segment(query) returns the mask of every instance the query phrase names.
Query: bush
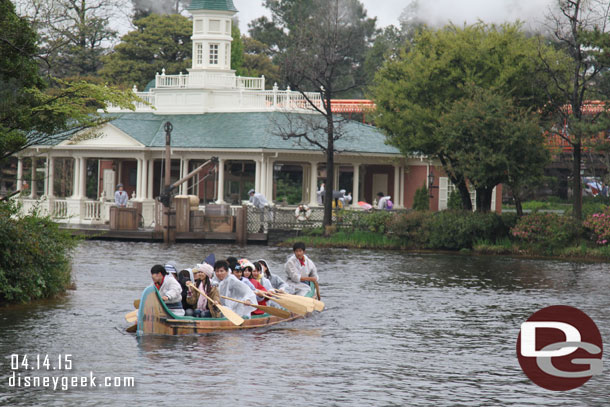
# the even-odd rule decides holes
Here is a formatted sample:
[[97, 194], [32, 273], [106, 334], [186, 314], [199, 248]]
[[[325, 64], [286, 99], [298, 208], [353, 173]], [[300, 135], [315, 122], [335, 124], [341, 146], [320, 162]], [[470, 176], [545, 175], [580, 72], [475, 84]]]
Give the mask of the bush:
[[431, 222], [434, 215], [433, 213], [426, 211], [411, 211], [407, 213], [396, 213], [394, 217], [388, 221], [387, 228], [388, 233], [407, 241], [410, 246], [421, 248], [427, 247], [429, 243]]
[[588, 216], [586, 220], [583, 222], [583, 226], [587, 229], [592, 232], [594, 239], [598, 245], [607, 245], [610, 240], [610, 215], [606, 213], [595, 213], [595, 214]]
[[564, 247], [573, 241], [578, 237], [580, 231], [578, 226], [571, 217], [548, 213], [533, 213], [522, 217], [511, 230], [511, 235], [520, 240], [535, 245], [537, 249], [548, 252], [560, 247]]
[[414, 198], [413, 210], [418, 211], [426, 211], [430, 209], [429, 202], [429, 196], [428, 189], [425, 185], [420, 188], [416, 190]]
[[78, 239], [71, 236], [68, 232], [60, 230], [57, 224], [47, 217], [40, 217], [36, 213], [25, 216], [18, 216], [18, 208], [14, 202], [0, 202], [0, 302], [26, 302], [36, 299], [51, 297], [63, 292], [71, 282], [71, 265], [70, 251], [76, 246]]
[[453, 190], [451, 194], [449, 196], [447, 204], [447, 208], [450, 210], [459, 210], [463, 209], [462, 202], [460, 194], [458, 190]]
[[383, 210], [378, 211], [366, 212], [354, 212], [352, 223], [354, 230], [359, 230], [382, 233], [385, 233], [388, 222], [393, 218], [394, 212]]
[[466, 211], [448, 211], [439, 212], [434, 216], [431, 224], [430, 241], [429, 243], [431, 248], [445, 249], [471, 249], [474, 245], [475, 241], [483, 239], [492, 242], [507, 237], [509, 229], [505, 225], [501, 216], [492, 212], [488, 213], [482, 213]]

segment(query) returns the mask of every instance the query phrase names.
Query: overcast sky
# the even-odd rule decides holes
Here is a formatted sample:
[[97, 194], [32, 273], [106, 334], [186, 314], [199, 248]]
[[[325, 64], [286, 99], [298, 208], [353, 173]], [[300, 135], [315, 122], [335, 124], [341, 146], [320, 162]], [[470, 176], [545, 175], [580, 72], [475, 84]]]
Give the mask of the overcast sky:
[[[480, 19], [486, 22], [500, 22], [520, 20], [533, 25], [542, 21], [544, 16], [547, 12], [549, 5], [554, 4], [556, 0], [424, 0], [420, 0], [420, 15], [429, 25], [441, 26], [450, 21], [459, 25], [465, 22], [473, 23]], [[398, 19], [403, 10], [410, 2], [409, 0], [361, 0], [368, 12], [368, 15], [377, 17], [379, 27], [383, 27], [391, 24], [398, 25]], [[262, 15], [268, 15], [267, 11], [263, 6], [263, 0], [232, 0], [239, 11], [238, 16], [240, 20], [240, 28], [242, 32], [247, 32], [247, 26], [250, 21]]]

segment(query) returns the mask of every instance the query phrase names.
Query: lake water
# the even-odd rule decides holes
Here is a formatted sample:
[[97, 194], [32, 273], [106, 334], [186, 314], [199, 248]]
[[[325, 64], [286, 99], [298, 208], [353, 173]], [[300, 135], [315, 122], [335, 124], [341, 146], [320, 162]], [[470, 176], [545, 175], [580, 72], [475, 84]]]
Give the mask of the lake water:
[[[318, 266], [325, 311], [312, 317], [260, 330], [182, 337], [139, 337], [125, 332], [124, 314], [133, 310], [133, 301], [150, 282], [150, 266], [173, 259], [182, 267], [192, 266], [213, 251], [218, 258], [233, 255], [254, 260], [265, 257], [274, 272], [284, 276], [282, 266], [291, 250], [259, 246], [200, 245], [183, 243], [166, 250], [161, 244], [85, 241], [74, 254], [74, 277], [77, 288], [62, 299], [39, 304], [0, 309], [0, 405], [54, 405], [281, 406], [395, 406], [414, 405], [455, 406], [610, 406], [610, 367], [575, 391], [551, 392], [532, 384], [519, 368], [515, 348], [520, 324], [541, 307], [559, 304], [575, 306], [587, 313], [597, 324], [606, 342], [610, 336], [610, 271], [608, 265], [505, 258], [332, 249], [312, 249], [307, 252]], [[16, 378], [30, 376], [97, 376], [97, 388], [41, 389], [8, 386], [14, 371]], [[37, 355], [50, 357], [50, 366], [59, 366], [56, 359], [70, 353], [72, 370], [11, 370], [11, 354], [28, 355], [31, 363]], [[109, 388], [100, 386], [105, 377], [134, 377], [135, 387]]]

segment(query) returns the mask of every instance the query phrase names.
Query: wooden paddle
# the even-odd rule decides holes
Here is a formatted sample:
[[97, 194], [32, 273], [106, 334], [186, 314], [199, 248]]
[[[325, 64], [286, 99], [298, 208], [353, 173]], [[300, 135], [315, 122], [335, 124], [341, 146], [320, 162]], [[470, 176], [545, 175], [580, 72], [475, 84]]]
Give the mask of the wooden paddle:
[[314, 283], [314, 284], [316, 291], [317, 300], [321, 300], [320, 293], [319, 285], [317, 281], [313, 281]]
[[133, 304], [135, 309], [139, 309], [140, 301], [140, 299], [135, 299], [137, 300], [134, 300]]
[[137, 330], [137, 323], [127, 328], [126, 331], [130, 333], [135, 333]]
[[295, 295], [280, 292], [276, 292], [273, 294], [283, 297], [292, 299], [293, 301], [301, 303], [305, 305], [309, 308], [313, 307], [317, 311], [322, 311], [325, 306], [324, 302], [320, 301], [310, 297], [306, 297]]
[[266, 306], [255, 304], [247, 303], [247, 302], [235, 299], [229, 297], [221, 296], [222, 298], [233, 301], [253, 307], [261, 310], [271, 315], [274, 315], [283, 318], [288, 318], [291, 316], [290, 312], [277, 308], [270, 306]]
[[138, 320], [137, 319], [138, 310], [134, 310], [134, 311], [127, 313], [125, 316], [126, 321], [131, 323]]
[[222, 305], [216, 301], [211, 298], [189, 281], [188, 280], [187, 285], [195, 290], [205, 297], [217, 307], [226, 318], [234, 324], [238, 326], [244, 324], [244, 319], [228, 307]]
[[309, 312], [307, 306], [301, 303], [298, 303], [287, 298], [279, 297], [268, 294], [263, 292], [262, 295], [264, 297], [274, 301], [281, 306], [285, 308], [289, 311], [301, 315], [305, 315]]

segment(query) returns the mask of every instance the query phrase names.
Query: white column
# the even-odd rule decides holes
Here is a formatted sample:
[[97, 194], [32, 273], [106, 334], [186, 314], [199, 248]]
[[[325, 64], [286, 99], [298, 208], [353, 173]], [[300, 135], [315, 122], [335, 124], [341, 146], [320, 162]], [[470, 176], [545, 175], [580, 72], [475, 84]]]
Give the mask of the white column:
[[254, 187], [255, 191], [260, 193], [262, 191], [261, 184], [261, 177], [262, 179], [261, 172], [261, 164], [260, 160], [256, 160], [255, 163], [255, 185]]
[[[190, 160], [186, 159], [182, 159], [182, 177], [186, 176], [189, 173], [188, 168]], [[181, 190], [183, 195], [185, 195], [189, 193], [188, 185], [188, 181], [181, 185]]]
[[30, 198], [35, 198], [36, 196], [36, 157], [32, 155], [31, 160], [31, 183], [30, 188], [31, 192], [30, 194]]
[[17, 190], [21, 190], [23, 186], [23, 159], [22, 157], [18, 157], [17, 172], [17, 177], [16, 184]]
[[274, 167], [275, 161], [271, 160], [269, 160], [267, 164], [267, 181], [265, 197], [269, 200], [267, 201], [271, 202], [273, 199], [273, 189], [274, 183], [273, 179], [274, 173]]
[[80, 178], [79, 194], [79, 198], [83, 199], [86, 198], [86, 190], [87, 172], [86, 157], [81, 157], [80, 160], [80, 174], [79, 178]]
[[310, 199], [309, 206], [318, 206], [317, 197], [317, 170], [318, 164], [319, 163], [311, 161], [310, 164], [311, 177], [310, 182]]
[[142, 164], [142, 160], [139, 158], [137, 158], [137, 162], [136, 183], [136, 199], [140, 199], [142, 196], [142, 181], [143, 183], [142, 174], [142, 169], [143, 165]]
[[219, 158], [218, 167], [217, 193], [217, 199], [216, 204], [220, 204], [224, 203], [224, 165], [225, 161], [223, 158]]
[[261, 160], [260, 173], [261, 173], [260, 180], [260, 192], [267, 198], [268, 198], [267, 191], [266, 193], [267, 182], [268, 184], [267, 175], [267, 166], [264, 156]]
[[48, 159], [47, 157], [48, 163], [48, 172], [47, 176], [48, 180], [47, 192], [46, 193], [47, 197], [51, 198], [54, 197], [54, 158], [49, 154]]
[[154, 184], [153, 186], [154, 176], [154, 159], [150, 159], [148, 163], [148, 175], [147, 173], [148, 180], [148, 184], [147, 193], [146, 197], [149, 199], [153, 199], [153, 192]]
[[141, 190], [141, 194], [140, 198], [142, 199], [146, 199], [147, 197], [148, 175], [148, 162], [145, 157], [144, 159], [143, 157], [141, 166], [142, 168], [142, 173]]
[[397, 164], [394, 167], [394, 190], [392, 198], [392, 202], [399, 202], [400, 192], [400, 168]]
[[49, 178], [49, 156], [48, 153], [45, 159], [45, 168], [44, 189], [43, 195], [48, 196], [49, 190], [49, 182], [48, 184]]
[[359, 178], [360, 176], [359, 171], [360, 165], [358, 164], [354, 164], [353, 175], [352, 199], [352, 206], [358, 206], [359, 198]]
[[405, 206], [405, 167], [401, 167], [400, 172], [400, 197], [399, 206], [402, 208], [406, 207]]
[[78, 158], [73, 158], [74, 163], [73, 170], [73, 191], [72, 198], [78, 198], [79, 194], [78, 190], [80, 185], [79, 180], [80, 168], [79, 170], [80, 164], [80, 159]]

